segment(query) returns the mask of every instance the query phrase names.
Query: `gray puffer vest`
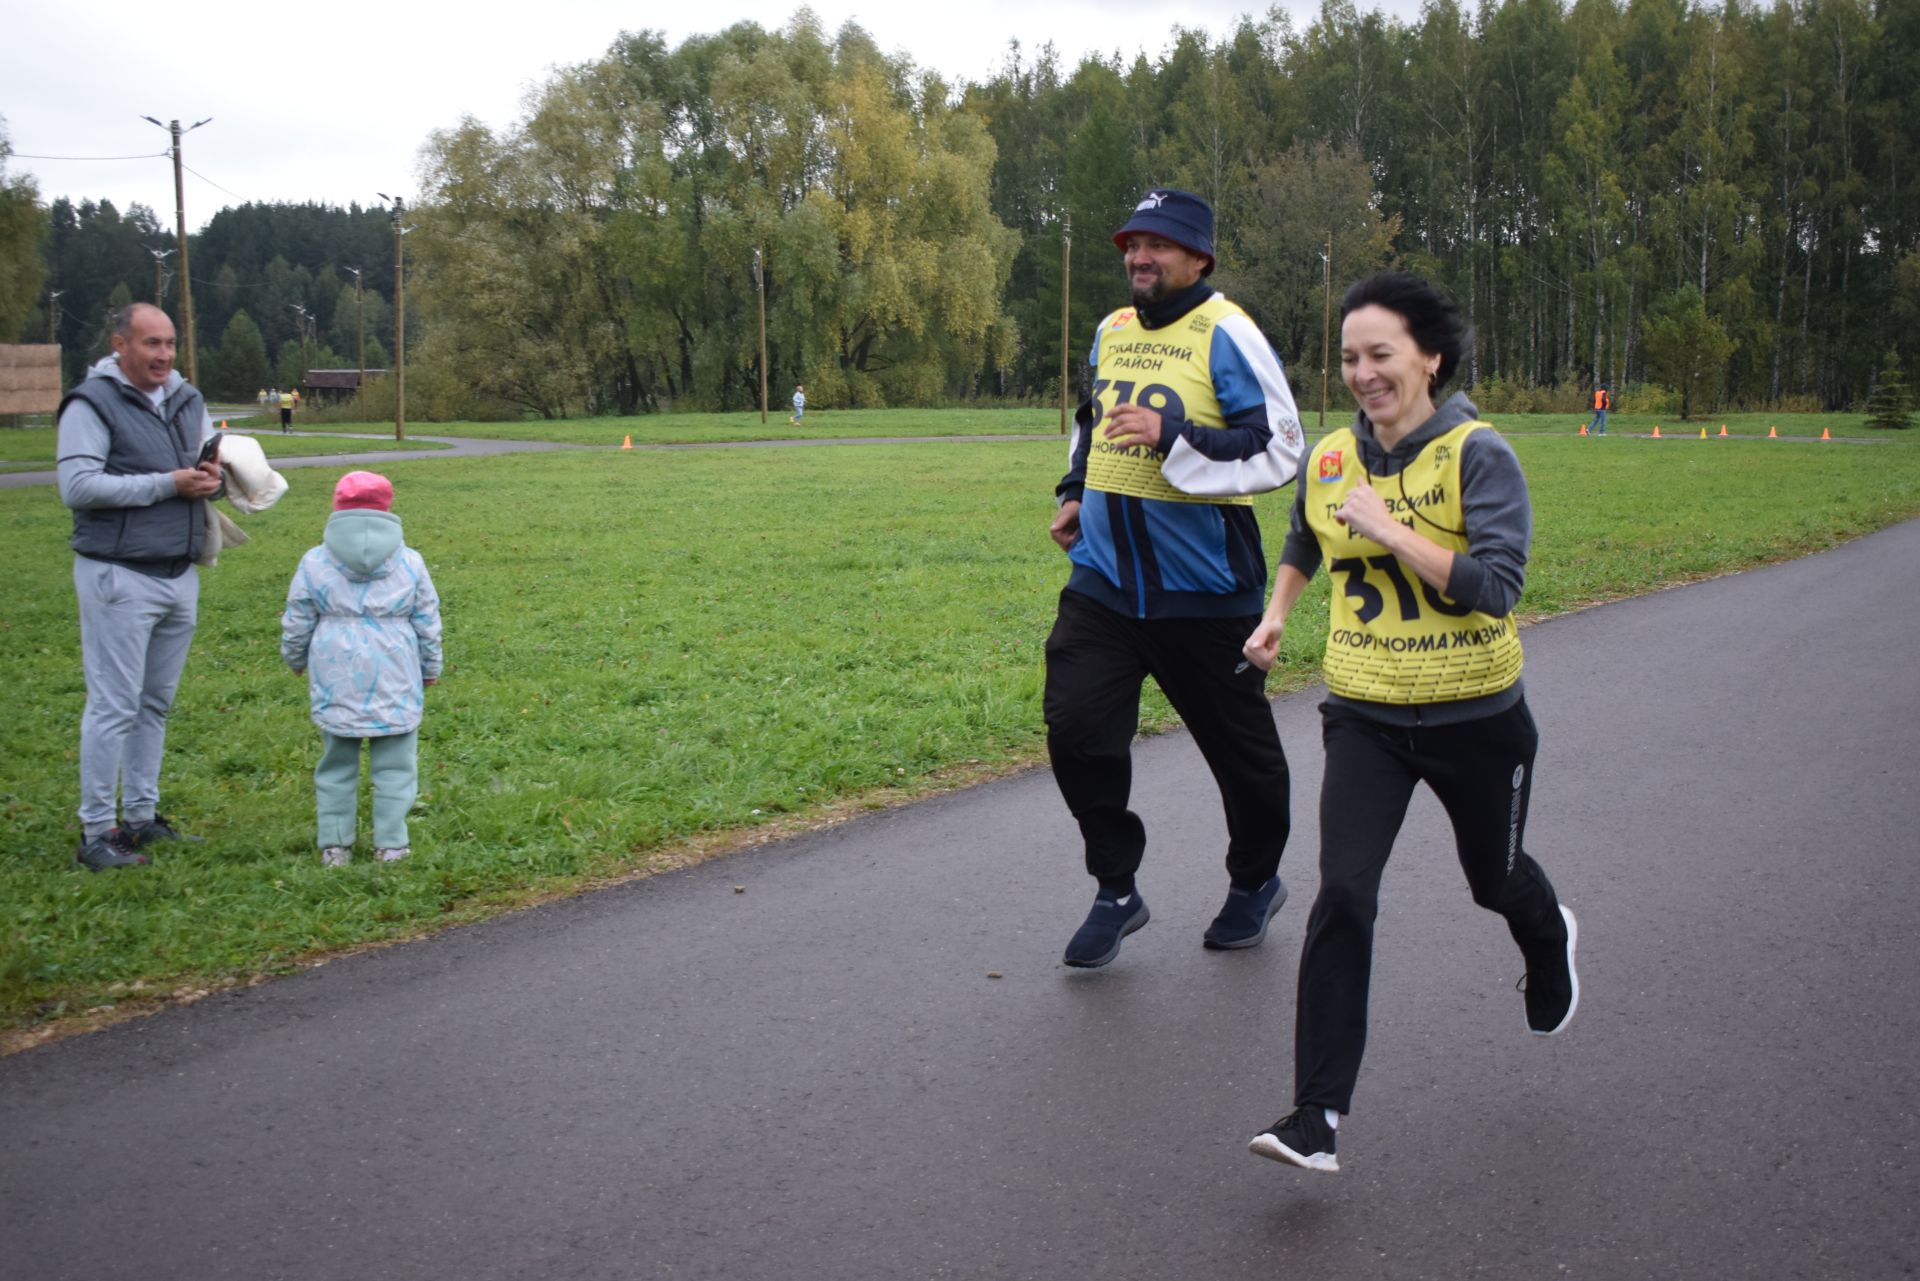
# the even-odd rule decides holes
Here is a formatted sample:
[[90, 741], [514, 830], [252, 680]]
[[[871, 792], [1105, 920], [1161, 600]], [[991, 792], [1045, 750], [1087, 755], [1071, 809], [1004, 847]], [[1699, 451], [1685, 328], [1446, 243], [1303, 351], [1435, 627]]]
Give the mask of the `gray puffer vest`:
[[[163, 405], [169, 417], [163, 419], [143, 393], [116, 378], [93, 376], [71, 390], [61, 403], [61, 411], [74, 399], [84, 400], [108, 427], [111, 441], [103, 469], [111, 475], [135, 475], [191, 468], [196, 464], [205, 412], [203, 396], [191, 384], [182, 383]], [[74, 509], [71, 548], [82, 556], [124, 564], [138, 571], [160, 577], [177, 577], [200, 555], [206, 535], [205, 500], [175, 497], [145, 507]]]

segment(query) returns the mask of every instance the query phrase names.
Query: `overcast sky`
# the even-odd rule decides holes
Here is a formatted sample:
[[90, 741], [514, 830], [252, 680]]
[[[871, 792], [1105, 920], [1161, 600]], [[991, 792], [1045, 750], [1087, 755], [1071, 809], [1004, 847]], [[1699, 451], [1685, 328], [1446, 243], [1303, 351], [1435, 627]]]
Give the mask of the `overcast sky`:
[[[111, 199], [124, 213], [133, 202], [148, 204], [171, 228], [175, 206], [167, 132], [141, 119], [212, 121], [184, 139], [185, 197], [189, 227], [197, 231], [219, 208], [247, 200], [379, 204], [378, 191], [412, 198], [417, 190], [417, 152], [429, 133], [470, 115], [498, 128], [520, 119], [524, 97], [555, 68], [597, 59], [622, 30], [660, 29], [669, 45], [746, 20], [778, 30], [800, 6], [795, 0], [717, 0], [709, 4], [658, 5], [621, 0], [565, 0], [473, 8], [352, 0], [309, 6], [198, 0], [147, 9], [2, 0], [7, 11], [0, 47], [0, 110], [13, 151], [6, 173], [34, 175], [42, 198]], [[883, 47], [958, 80], [985, 80], [1003, 61], [1010, 38], [1032, 52], [1052, 40], [1069, 66], [1086, 52], [1159, 55], [1168, 45], [1167, 4], [1138, 0], [975, 0], [967, 4], [818, 0], [810, 6], [830, 34], [851, 18]], [[1243, 13], [1266, 13], [1266, 0], [1190, 0], [1175, 9], [1184, 24], [1224, 35]], [[1362, 0], [1361, 6], [1412, 19], [1419, 0]], [[1318, 12], [1318, 0], [1284, 0], [1298, 30]], [[176, 30], [192, 33], [193, 58], [182, 57]]]

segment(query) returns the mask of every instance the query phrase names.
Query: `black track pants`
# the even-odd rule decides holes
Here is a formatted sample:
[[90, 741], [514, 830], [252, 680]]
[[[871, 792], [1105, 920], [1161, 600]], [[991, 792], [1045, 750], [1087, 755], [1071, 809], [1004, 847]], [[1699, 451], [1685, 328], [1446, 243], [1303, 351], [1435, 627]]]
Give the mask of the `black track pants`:
[[1131, 742], [1138, 729], [1140, 690], [1148, 675], [1155, 680], [1191, 732], [1220, 789], [1229, 836], [1226, 865], [1232, 884], [1255, 889], [1275, 874], [1290, 831], [1289, 770], [1264, 690], [1264, 672], [1246, 663], [1241, 648], [1259, 617], [1139, 620], [1121, 615], [1075, 592], [1062, 591], [1056, 624], [1047, 640], [1044, 709], [1050, 757], [1058, 785], [1083, 834], [1087, 871], [1101, 879], [1130, 877], [1139, 867], [1145, 844], [1145, 826], [1128, 808], [1131, 780]]
[[1416, 784], [1425, 781], [1444, 806], [1454, 827], [1458, 856], [1476, 904], [1501, 915], [1524, 956], [1564, 946], [1564, 928], [1553, 887], [1522, 845], [1538, 734], [1524, 699], [1501, 714], [1458, 724], [1409, 728], [1388, 726], [1336, 705], [1322, 705], [1326, 765], [1321, 798], [1321, 887], [1309, 917], [1300, 968], [1296, 1020], [1296, 1106], [1317, 1105], [1347, 1113], [1364, 1049], [1375, 916], [1381, 877]]

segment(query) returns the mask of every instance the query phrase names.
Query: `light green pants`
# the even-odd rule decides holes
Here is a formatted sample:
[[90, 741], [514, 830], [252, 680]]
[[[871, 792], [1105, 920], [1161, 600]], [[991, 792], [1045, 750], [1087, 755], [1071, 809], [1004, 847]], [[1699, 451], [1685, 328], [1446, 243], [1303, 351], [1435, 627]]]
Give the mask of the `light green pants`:
[[322, 732], [324, 748], [314, 773], [316, 795], [318, 844], [323, 848], [333, 846], [352, 848], [356, 839], [361, 743], [368, 743], [373, 794], [373, 835], [377, 848], [398, 848], [410, 845], [406, 818], [417, 796], [417, 732], [363, 739], [337, 736]]

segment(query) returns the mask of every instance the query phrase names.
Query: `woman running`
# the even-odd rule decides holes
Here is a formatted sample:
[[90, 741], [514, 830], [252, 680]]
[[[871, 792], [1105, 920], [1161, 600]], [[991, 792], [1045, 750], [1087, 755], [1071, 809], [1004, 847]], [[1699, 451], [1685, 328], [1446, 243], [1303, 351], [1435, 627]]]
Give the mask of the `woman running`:
[[1296, 1019], [1295, 1110], [1250, 1141], [1254, 1153], [1311, 1170], [1337, 1171], [1335, 1131], [1349, 1107], [1364, 1048], [1374, 924], [1381, 876], [1417, 783], [1425, 782], [1447, 810], [1474, 902], [1502, 916], [1527, 965], [1522, 985], [1528, 1027], [1539, 1036], [1564, 1030], [1577, 1007], [1576, 923], [1522, 843], [1538, 737], [1520, 684], [1522, 653], [1512, 612], [1521, 595], [1532, 520], [1525, 480], [1514, 453], [1461, 392], [1435, 407], [1434, 398], [1454, 373], [1470, 338], [1456, 305], [1427, 281], [1402, 273], [1382, 273], [1353, 284], [1342, 300], [1342, 373], [1359, 407], [1352, 426], [1332, 432], [1314, 448], [1303, 470], [1271, 602], [1244, 649], [1263, 670], [1274, 664], [1287, 616], [1323, 559], [1335, 580], [1324, 668], [1330, 695], [1321, 708], [1326, 759], [1320, 806], [1320, 885], [1301, 958]]

